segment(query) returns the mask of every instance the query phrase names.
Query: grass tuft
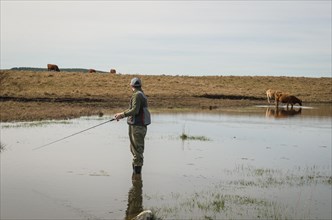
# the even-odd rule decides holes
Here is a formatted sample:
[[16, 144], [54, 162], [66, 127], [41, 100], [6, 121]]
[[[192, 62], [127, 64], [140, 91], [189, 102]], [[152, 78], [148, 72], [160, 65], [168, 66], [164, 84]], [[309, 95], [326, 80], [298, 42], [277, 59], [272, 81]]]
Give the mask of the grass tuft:
[[206, 141], [210, 141], [210, 139], [204, 136], [190, 136], [184, 133], [184, 132], [180, 135], [180, 139], [184, 141], [187, 140], [193, 140]]

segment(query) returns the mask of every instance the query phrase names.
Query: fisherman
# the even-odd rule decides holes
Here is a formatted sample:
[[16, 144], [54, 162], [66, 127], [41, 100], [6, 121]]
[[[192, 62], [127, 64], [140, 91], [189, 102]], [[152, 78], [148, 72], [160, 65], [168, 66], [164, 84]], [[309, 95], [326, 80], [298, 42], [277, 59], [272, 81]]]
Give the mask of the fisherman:
[[138, 78], [133, 78], [130, 83], [131, 88], [133, 92], [128, 109], [123, 112], [117, 113], [113, 117], [118, 121], [123, 118], [127, 117], [127, 124], [129, 125], [129, 129], [130, 149], [133, 156], [133, 160], [132, 164], [133, 170], [133, 174], [141, 174], [143, 163], [144, 141], [147, 131], [147, 127], [151, 122], [150, 114], [148, 108], [148, 101], [142, 89], [142, 81]]

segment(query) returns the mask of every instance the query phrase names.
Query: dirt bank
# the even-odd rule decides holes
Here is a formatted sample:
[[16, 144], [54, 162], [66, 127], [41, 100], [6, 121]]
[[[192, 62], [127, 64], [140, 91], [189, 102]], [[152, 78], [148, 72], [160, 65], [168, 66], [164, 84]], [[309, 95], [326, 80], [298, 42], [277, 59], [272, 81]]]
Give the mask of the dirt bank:
[[[127, 107], [131, 92], [129, 85], [130, 79], [136, 75], [123, 74], [122, 75], [93, 73], [65, 72], [56, 73], [52, 72], [10, 71], [0, 71], [1, 88], [0, 95], [0, 121], [11, 121], [53, 119], [61, 119], [92, 115], [112, 114], [117, 111]], [[261, 76], [207, 76], [203, 77], [181, 76], [161, 76], [139, 75], [143, 82], [143, 88], [149, 99], [149, 104], [152, 112], [167, 111], [220, 111], [230, 108], [238, 108], [258, 104], [266, 103], [265, 89], [272, 88], [287, 92], [298, 97], [306, 104], [319, 103], [332, 103], [332, 78], [279, 77]]]

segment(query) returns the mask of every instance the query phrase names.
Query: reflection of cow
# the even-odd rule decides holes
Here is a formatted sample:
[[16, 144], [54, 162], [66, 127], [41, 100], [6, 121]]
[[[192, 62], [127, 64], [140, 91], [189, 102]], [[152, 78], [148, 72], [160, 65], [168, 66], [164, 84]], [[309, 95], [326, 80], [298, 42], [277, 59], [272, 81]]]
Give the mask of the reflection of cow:
[[275, 99], [276, 98], [276, 94], [282, 94], [282, 92], [276, 90], [268, 89], [266, 92], [268, 103], [272, 103], [270, 101], [270, 99]]
[[88, 73], [96, 73], [96, 70], [94, 69], [90, 69], [89, 68]]
[[115, 69], [111, 69], [110, 72], [112, 74], [116, 74], [116, 70]]
[[278, 107], [279, 102], [284, 103], [288, 104], [287, 105], [287, 110], [288, 108], [288, 106], [291, 105], [291, 109], [293, 109], [293, 105], [298, 104], [301, 106], [302, 106], [302, 101], [296, 97], [292, 95], [282, 94], [276, 94], [276, 106]]
[[284, 118], [288, 117], [292, 117], [298, 114], [301, 114], [302, 108], [297, 109], [299, 110], [289, 109], [271, 108], [267, 108], [266, 111], [266, 117]]
[[60, 72], [60, 71], [57, 65], [53, 64], [47, 64], [48, 71], [55, 71]]

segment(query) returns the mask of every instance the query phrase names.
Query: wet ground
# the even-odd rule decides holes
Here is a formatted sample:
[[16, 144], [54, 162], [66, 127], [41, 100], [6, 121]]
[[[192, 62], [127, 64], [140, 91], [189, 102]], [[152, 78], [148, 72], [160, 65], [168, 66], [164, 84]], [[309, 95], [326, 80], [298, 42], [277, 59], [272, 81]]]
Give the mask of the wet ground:
[[[246, 219], [250, 218], [299, 219], [331, 219], [331, 195], [332, 191], [331, 166], [331, 106], [322, 106], [298, 108], [290, 110], [264, 106], [255, 106], [247, 110], [213, 114], [204, 113], [154, 114], [146, 138], [145, 163], [142, 176], [132, 178], [131, 157], [125, 120], [111, 122], [51, 145], [36, 149], [45, 144], [101, 123], [111, 118], [104, 117], [92, 117], [61, 121], [48, 121], [21, 123], [1, 123], [1, 130], [1, 219], [120, 219], [131, 218], [142, 210], [151, 209], [159, 218], [186, 219]], [[184, 140], [179, 137], [184, 134], [189, 138]]]

